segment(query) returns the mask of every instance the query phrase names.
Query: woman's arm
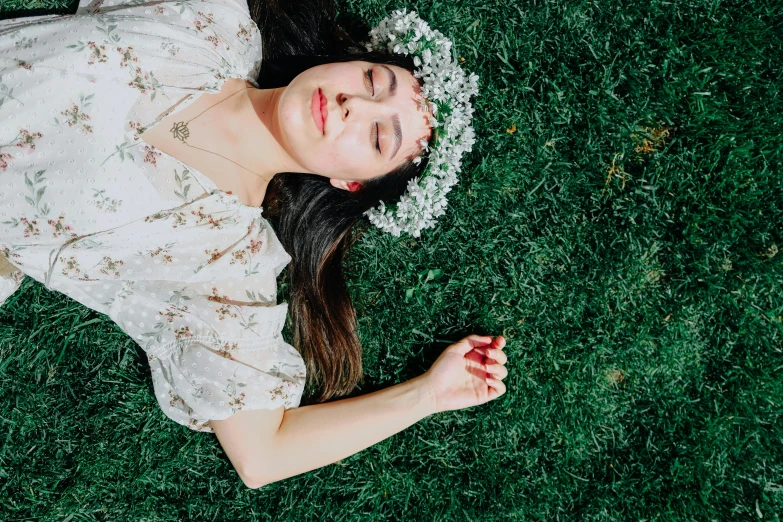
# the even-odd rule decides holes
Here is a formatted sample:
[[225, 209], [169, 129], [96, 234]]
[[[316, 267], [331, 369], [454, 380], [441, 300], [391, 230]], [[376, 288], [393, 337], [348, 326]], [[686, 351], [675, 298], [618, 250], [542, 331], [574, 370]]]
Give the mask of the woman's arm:
[[[365, 395], [321, 404], [310, 405], [286, 410], [257, 410], [241, 411], [228, 419], [210, 422], [217, 437], [243, 481], [248, 487], [253, 489], [330, 464], [356, 453], [401, 431], [435, 412], [434, 398], [421, 375], [406, 382]], [[282, 415], [282, 421], [275, 422]]]
[[480, 405], [503, 395], [506, 389], [502, 381], [508, 374], [505, 365], [507, 358], [503, 350], [505, 339], [501, 336], [495, 337], [470, 335], [446, 349], [427, 372], [406, 382], [365, 395], [331, 402], [288, 409], [241, 411], [224, 420], [212, 420], [210, 424], [231, 461], [244, 483], [252, 489], [333, 463], [381, 441], [432, 414]]

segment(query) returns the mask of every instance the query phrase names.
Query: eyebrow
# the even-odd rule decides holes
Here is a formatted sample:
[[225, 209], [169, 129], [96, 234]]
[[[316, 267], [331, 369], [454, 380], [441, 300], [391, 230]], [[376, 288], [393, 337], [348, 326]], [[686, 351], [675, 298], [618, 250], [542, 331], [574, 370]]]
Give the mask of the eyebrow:
[[[400, 148], [402, 141], [402, 134], [399, 116], [396, 114], [392, 116], [392, 122], [394, 133], [394, 150], [391, 156], [392, 160]], [[389, 95], [394, 96], [397, 91], [397, 79], [396, 75], [392, 69], [385, 65], [379, 64], [389, 75]]]
[[394, 132], [394, 151], [391, 156], [392, 160], [400, 148], [402, 141], [402, 134], [399, 117], [396, 113], [392, 117], [392, 121]]

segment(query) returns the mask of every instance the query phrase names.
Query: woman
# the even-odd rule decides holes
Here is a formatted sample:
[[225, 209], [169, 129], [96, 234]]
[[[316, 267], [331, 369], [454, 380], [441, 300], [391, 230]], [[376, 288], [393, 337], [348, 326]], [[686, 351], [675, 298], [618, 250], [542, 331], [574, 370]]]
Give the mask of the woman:
[[[475, 77], [465, 81], [457, 67], [450, 69], [451, 85], [427, 86], [446, 58], [421, 58], [386, 52], [321, 58], [322, 64], [304, 67], [294, 55], [321, 53], [330, 46], [332, 9], [319, 5], [320, 18], [308, 15], [315, 5], [266, 6], [260, 32], [243, 0], [98, 2], [81, 4], [75, 16], [49, 16], [3, 21], [0, 29], [0, 249], [5, 254], [0, 285], [0, 301], [13, 294], [25, 274], [110, 317], [147, 352], [157, 400], [167, 417], [196, 431], [214, 432], [245, 484], [252, 488], [332, 463], [384, 439], [432, 413], [482, 404], [505, 393], [505, 339], [471, 335], [446, 349], [428, 372], [403, 384], [359, 397], [323, 403], [350, 392], [361, 379], [361, 349], [355, 331], [355, 317], [341, 272], [342, 254], [350, 245], [349, 229], [363, 213], [384, 230], [417, 234], [443, 212], [445, 192], [455, 182], [461, 154], [473, 143], [468, 96], [475, 91]], [[413, 15], [399, 12], [374, 31], [375, 48], [395, 47], [395, 22], [448, 50], [449, 43]], [[460, 98], [431, 167], [426, 154], [445, 109], [429, 99], [440, 87]], [[288, 303], [276, 304], [276, 278], [290, 261], [295, 348], [281, 338]], [[307, 374], [320, 391], [315, 404], [299, 407]], [[429, 178], [425, 190], [411, 180], [429, 168], [443, 170], [443, 179]], [[266, 73], [261, 69], [263, 48], [272, 71], [281, 61], [301, 70]], [[397, 216], [385, 212], [384, 204], [402, 195]], [[275, 216], [282, 243], [262, 214]], [[413, 72], [431, 70], [421, 81]], [[420, 199], [424, 213], [413, 213]]]

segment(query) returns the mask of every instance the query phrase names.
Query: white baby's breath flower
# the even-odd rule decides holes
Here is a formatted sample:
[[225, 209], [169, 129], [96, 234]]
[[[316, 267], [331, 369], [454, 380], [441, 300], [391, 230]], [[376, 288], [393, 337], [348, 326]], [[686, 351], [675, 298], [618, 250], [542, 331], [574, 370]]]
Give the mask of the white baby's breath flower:
[[[420, 179], [416, 177], [409, 181], [406, 192], [393, 208], [388, 209], [383, 201], [376, 207], [365, 212], [371, 223], [396, 236], [404, 232], [420, 238], [421, 231], [435, 226], [436, 218], [444, 214], [447, 203], [446, 195], [458, 181], [457, 175], [461, 169], [461, 156], [470, 151], [476, 138], [471, 124], [473, 111], [469, 98], [478, 94], [478, 76], [474, 74], [467, 75], [451, 57], [452, 42], [441, 33], [433, 29], [413, 11], [402, 9], [394, 12], [369, 32], [371, 42], [366, 45], [368, 51], [381, 50], [406, 55], [412, 54], [415, 68], [413, 76], [422, 80], [420, 107], [431, 113], [428, 117], [435, 139], [431, 146], [425, 139], [420, 141], [423, 151], [430, 151], [428, 164]], [[422, 157], [418, 156], [412, 160], [416, 165], [420, 164]], [[445, 112], [439, 110], [437, 102], [443, 104]]]

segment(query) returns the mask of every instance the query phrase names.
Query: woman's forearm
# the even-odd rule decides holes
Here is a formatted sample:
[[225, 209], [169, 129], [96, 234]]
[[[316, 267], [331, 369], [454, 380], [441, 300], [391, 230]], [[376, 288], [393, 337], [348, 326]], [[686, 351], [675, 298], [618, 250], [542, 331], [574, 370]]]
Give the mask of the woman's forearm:
[[354, 454], [399, 432], [434, 413], [434, 400], [423, 380], [423, 376], [419, 376], [406, 382], [364, 395], [322, 404], [310, 405], [286, 410], [283, 419], [263, 462], [256, 465], [257, 471], [254, 476], [259, 477], [258, 487], [327, 465]]

